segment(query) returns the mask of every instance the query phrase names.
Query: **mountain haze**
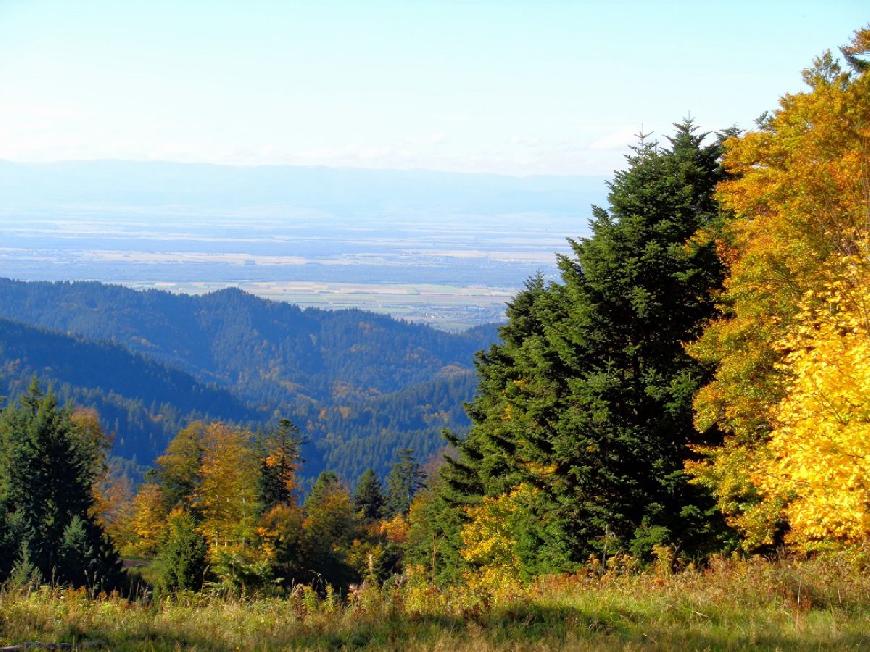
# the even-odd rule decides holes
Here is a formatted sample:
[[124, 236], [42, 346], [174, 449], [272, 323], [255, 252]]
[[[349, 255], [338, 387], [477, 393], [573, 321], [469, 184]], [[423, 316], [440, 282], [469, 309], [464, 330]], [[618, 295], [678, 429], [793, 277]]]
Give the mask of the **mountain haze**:
[[476, 214], [537, 212], [574, 215], [602, 196], [603, 177], [537, 176], [522, 177], [488, 174], [470, 174], [417, 170], [383, 170], [276, 165], [240, 166], [163, 162], [97, 160], [31, 164], [0, 161], [0, 193], [8, 210], [41, 207], [130, 207], [135, 206], [194, 207], [198, 209], [253, 210], [277, 207], [311, 213], [337, 213], [346, 217], [362, 214], [372, 216], [401, 213]]

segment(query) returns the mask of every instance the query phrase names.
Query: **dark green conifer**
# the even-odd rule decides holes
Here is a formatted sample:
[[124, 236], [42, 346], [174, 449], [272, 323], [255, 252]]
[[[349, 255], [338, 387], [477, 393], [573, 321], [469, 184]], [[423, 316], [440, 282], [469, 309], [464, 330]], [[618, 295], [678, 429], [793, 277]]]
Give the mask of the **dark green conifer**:
[[385, 505], [385, 500], [380, 482], [373, 469], [368, 469], [363, 473], [358, 482], [354, 492], [354, 506], [358, 514], [364, 521], [369, 522], [375, 521], [379, 519], [384, 515]]
[[423, 485], [424, 474], [411, 449], [404, 448], [398, 451], [398, 459], [393, 465], [387, 478], [386, 516], [392, 516], [403, 514], [407, 514], [414, 496]]
[[9, 405], [0, 412], [0, 525], [0, 547], [16, 551], [16, 556], [0, 564], [0, 572], [8, 574], [16, 560], [32, 565], [43, 578], [75, 585], [85, 585], [101, 590], [118, 586], [122, 578], [120, 561], [111, 543], [92, 515], [94, 472], [103, 465], [94, 461], [95, 447], [86, 444], [71, 419], [69, 410], [59, 408], [52, 393], [44, 394], [35, 379], [29, 390], [16, 405]]
[[207, 545], [204, 538], [197, 529], [195, 519], [185, 511], [170, 515], [165, 535], [158, 551], [155, 565], [157, 573], [157, 586], [161, 591], [172, 592], [187, 590], [199, 590], [203, 584], [207, 568]]
[[296, 474], [301, 461], [301, 449], [303, 441], [298, 427], [289, 419], [281, 418], [276, 427], [263, 437], [261, 442], [263, 463], [261, 467], [260, 490], [265, 512], [274, 505], [295, 503], [294, 491], [296, 482]]
[[540, 277], [532, 279], [508, 307], [508, 324], [501, 330], [502, 342], [478, 356], [479, 392], [468, 411], [474, 425], [467, 439], [455, 442], [459, 454], [442, 472], [457, 505], [474, 503], [480, 495], [498, 495], [523, 482], [540, 489], [542, 500], [529, 524], [518, 534], [520, 547], [529, 553], [523, 564], [532, 572], [565, 569], [608, 546], [644, 555], [658, 542], [693, 551], [717, 542], [711, 501], [688, 481], [682, 469], [693, 433], [691, 400], [708, 372], [684, 353], [683, 344], [696, 337], [702, 324], [714, 314], [715, 295], [724, 273], [711, 243], [692, 239], [699, 229], [712, 227], [721, 219], [712, 193], [721, 177], [719, 140], [708, 144], [689, 121], [684, 121], [664, 148], [642, 139], [610, 185], [609, 210], [595, 207], [591, 238], [571, 242], [573, 255], [560, 258], [561, 282], [548, 284]]
[[357, 532], [357, 521], [351, 496], [334, 472], [325, 471], [319, 475], [304, 505], [305, 515], [305, 528], [302, 557], [307, 573], [301, 580], [321, 584], [325, 583], [340, 587], [358, 579], [357, 573], [348, 562], [347, 553]]

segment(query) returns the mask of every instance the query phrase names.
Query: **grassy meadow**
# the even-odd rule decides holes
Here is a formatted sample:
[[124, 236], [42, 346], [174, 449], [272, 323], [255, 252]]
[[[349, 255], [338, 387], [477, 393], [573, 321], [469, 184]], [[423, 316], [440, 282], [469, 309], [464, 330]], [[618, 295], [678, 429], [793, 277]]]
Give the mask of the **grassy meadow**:
[[410, 575], [399, 585], [384, 588], [364, 587], [348, 596], [319, 595], [307, 587], [298, 587], [290, 596], [246, 598], [188, 594], [160, 600], [128, 600], [115, 596], [89, 596], [86, 591], [45, 587], [33, 589], [8, 588], [0, 594], [0, 642], [7, 646], [31, 641], [72, 644], [72, 649], [151, 650], [475, 650], [802, 650], [870, 649], [870, 572], [853, 557], [825, 557], [808, 561], [716, 560], [705, 570], [633, 572], [616, 566], [604, 573], [544, 578], [527, 587], [502, 588], [494, 592], [473, 584], [443, 593]]

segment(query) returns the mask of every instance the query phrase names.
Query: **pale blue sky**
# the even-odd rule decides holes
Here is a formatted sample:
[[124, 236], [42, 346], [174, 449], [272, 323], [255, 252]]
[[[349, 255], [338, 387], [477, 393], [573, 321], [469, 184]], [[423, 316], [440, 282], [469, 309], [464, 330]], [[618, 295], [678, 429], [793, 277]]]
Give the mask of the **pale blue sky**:
[[0, 159], [33, 161], [114, 158], [253, 164], [280, 163], [389, 168], [418, 168], [522, 174], [610, 174], [641, 125], [659, 134], [690, 111], [704, 128], [747, 127], [783, 93], [801, 89], [800, 72], [821, 51], [843, 44], [870, 16], [866, 0], [685, 2], [516, 0], [288, 1], [83, 1], [0, 0]]

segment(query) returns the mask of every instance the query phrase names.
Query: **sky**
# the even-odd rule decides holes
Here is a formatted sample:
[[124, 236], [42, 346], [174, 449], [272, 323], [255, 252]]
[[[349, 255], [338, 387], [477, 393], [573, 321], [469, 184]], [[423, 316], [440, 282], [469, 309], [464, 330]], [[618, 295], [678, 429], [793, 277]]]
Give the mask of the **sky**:
[[844, 44], [870, 17], [866, 0], [641, 1], [477, 0], [374, 0], [247, 1], [148, 0], [84, 1], [0, 0], [0, 159], [31, 162], [96, 159], [159, 160], [251, 165], [281, 164], [484, 172], [514, 175], [608, 175], [616, 168], [640, 129], [662, 138], [674, 122], [690, 114], [703, 129], [747, 128], [784, 93], [802, 90], [800, 71], [824, 50]]

